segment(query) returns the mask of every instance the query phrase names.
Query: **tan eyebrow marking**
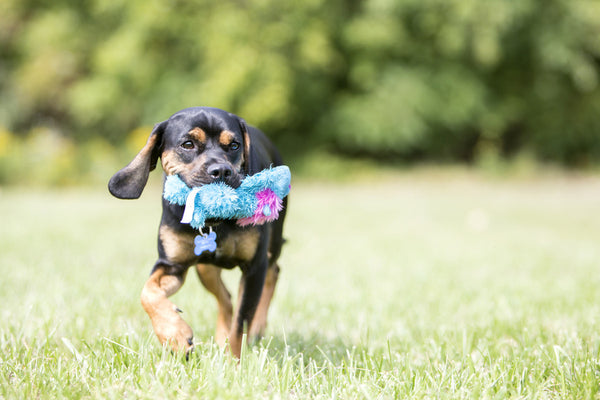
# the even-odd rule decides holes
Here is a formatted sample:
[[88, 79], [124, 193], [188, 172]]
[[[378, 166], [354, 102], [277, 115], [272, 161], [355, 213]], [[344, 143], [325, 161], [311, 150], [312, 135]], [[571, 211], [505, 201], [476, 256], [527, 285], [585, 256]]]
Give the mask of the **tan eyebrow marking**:
[[224, 146], [226, 146], [230, 145], [233, 141], [235, 137], [235, 134], [229, 131], [221, 131], [219, 139], [219, 143]]
[[191, 136], [196, 140], [200, 142], [205, 143], [206, 141], [206, 134], [201, 128], [195, 127], [197, 128], [194, 128], [188, 132], [190, 136]]

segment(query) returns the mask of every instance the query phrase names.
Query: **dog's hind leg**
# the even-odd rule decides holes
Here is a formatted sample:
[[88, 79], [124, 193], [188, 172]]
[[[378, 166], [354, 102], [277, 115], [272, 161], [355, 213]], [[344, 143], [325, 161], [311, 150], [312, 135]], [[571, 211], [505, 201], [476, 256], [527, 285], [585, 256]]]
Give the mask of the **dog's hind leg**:
[[212, 265], [204, 264], [197, 264], [196, 269], [200, 280], [207, 290], [214, 295], [218, 303], [218, 309], [217, 324], [215, 338], [216, 343], [222, 347], [225, 345], [231, 328], [232, 318], [232, 309], [231, 296], [221, 278], [221, 269]]
[[268, 268], [266, 272], [265, 280], [262, 293], [250, 327], [249, 334], [250, 338], [257, 339], [263, 336], [267, 325], [267, 320], [270, 304], [274, 294], [280, 271], [278, 263], [278, 259], [281, 253], [282, 247], [285, 241], [282, 236], [283, 230], [283, 223], [287, 209], [288, 198], [284, 198], [284, 209], [281, 211], [279, 219], [273, 223], [269, 247], [267, 254], [268, 258]]
[[142, 305], [149, 316], [152, 322], [155, 333], [162, 344], [168, 345], [175, 351], [185, 351], [187, 354], [193, 350], [193, 334], [192, 330], [189, 326], [179, 315], [181, 311], [167, 298], [179, 290], [184, 282], [187, 270], [181, 270], [176, 273], [167, 272], [168, 267], [159, 265], [154, 270], [144, 287], [142, 291], [141, 298]]
[[267, 319], [270, 303], [273, 297], [276, 284], [277, 283], [280, 269], [277, 263], [273, 263], [269, 267], [266, 273], [265, 282], [259, 303], [252, 322], [250, 326], [249, 336], [254, 339], [257, 339], [263, 336], [267, 323]]

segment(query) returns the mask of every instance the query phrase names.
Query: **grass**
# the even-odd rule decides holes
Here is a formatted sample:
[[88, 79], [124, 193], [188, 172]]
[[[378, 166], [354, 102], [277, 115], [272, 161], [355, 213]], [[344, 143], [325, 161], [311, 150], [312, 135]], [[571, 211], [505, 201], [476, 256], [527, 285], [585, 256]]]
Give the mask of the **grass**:
[[[245, 350], [239, 365], [212, 342], [217, 305], [192, 273], [174, 300], [195, 332], [196, 352], [188, 362], [163, 350], [151, 331], [151, 325], [139, 303], [139, 293], [154, 261], [160, 190], [155, 182], [137, 202], [112, 199], [103, 189], [35, 190], [1, 189], [0, 194], [0, 398], [220, 398], [366, 398], [558, 398], [587, 399], [600, 398], [600, 212], [600, 180], [592, 178], [488, 179], [469, 173], [386, 174], [374, 181], [354, 184], [295, 182], [291, 197], [280, 283], [277, 289], [266, 338]], [[239, 272], [225, 273], [230, 288], [235, 288]]]

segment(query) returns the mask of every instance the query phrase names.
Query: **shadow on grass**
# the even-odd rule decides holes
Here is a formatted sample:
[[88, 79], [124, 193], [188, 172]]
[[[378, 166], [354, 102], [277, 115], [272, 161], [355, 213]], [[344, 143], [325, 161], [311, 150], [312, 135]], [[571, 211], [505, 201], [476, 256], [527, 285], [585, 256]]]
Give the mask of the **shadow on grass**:
[[[335, 339], [325, 338], [316, 333], [308, 335], [292, 332], [282, 336], [271, 336], [249, 343], [242, 351], [242, 359], [250, 360], [260, 358], [265, 356], [276, 364], [283, 365], [288, 364], [290, 361], [294, 363], [299, 361], [306, 366], [312, 364], [319, 366], [341, 366], [351, 364], [359, 364], [367, 358], [373, 356], [367, 346], [346, 343], [341, 338]], [[230, 359], [230, 362], [235, 362], [233, 357], [228, 357], [228, 350], [219, 348], [212, 339], [196, 346], [188, 361], [192, 366], [196, 364], [201, 365], [205, 356]], [[171, 353], [166, 348], [163, 352]]]
[[283, 361], [300, 357], [303, 359], [305, 364], [315, 361], [319, 365], [328, 364], [339, 365], [344, 363], [359, 356], [365, 355], [371, 351], [368, 346], [362, 343], [350, 343], [344, 340], [341, 336], [337, 338], [325, 337], [317, 333], [308, 334], [296, 332], [286, 332], [285, 336], [282, 335], [266, 337], [251, 345], [256, 349], [264, 349], [268, 352], [269, 356]]

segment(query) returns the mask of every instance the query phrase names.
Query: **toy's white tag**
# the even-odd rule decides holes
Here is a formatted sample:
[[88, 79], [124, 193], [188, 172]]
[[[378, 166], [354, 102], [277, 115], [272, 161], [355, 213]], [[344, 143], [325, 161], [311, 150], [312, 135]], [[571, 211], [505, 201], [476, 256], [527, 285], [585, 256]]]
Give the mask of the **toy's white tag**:
[[201, 187], [197, 187], [192, 189], [188, 195], [183, 216], [181, 220], [181, 223], [189, 223], [192, 221], [195, 204], [195, 198], [197, 194]]

